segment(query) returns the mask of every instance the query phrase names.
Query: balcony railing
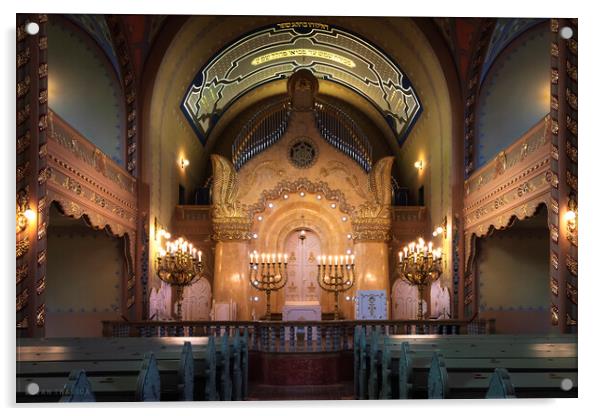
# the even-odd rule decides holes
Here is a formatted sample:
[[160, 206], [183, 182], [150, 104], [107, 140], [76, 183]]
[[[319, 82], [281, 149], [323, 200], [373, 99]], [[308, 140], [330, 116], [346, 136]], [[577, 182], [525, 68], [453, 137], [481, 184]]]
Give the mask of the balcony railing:
[[376, 321], [335, 320], [331, 321], [160, 321], [103, 321], [103, 337], [154, 337], [177, 336], [220, 336], [226, 333], [232, 337], [237, 332], [241, 334], [246, 330], [249, 336], [249, 349], [256, 351], [285, 352], [313, 352], [344, 351], [353, 349], [353, 337], [356, 326], [360, 326], [370, 331], [379, 330], [381, 334], [391, 335], [436, 334], [449, 335], [487, 333], [494, 332], [491, 322], [484, 321], [448, 320], [380, 320]]

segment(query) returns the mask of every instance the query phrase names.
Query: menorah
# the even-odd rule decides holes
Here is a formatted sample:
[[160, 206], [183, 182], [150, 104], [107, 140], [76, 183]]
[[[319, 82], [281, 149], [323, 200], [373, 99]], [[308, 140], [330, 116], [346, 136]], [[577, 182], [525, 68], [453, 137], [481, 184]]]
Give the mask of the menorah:
[[270, 301], [271, 292], [280, 290], [284, 287], [288, 279], [287, 266], [288, 258], [287, 254], [275, 253], [271, 254], [254, 252], [250, 254], [250, 269], [249, 278], [253, 288], [266, 292], [266, 319], [271, 321], [271, 299]]
[[412, 242], [401, 251], [399, 253], [399, 268], [401, 276], [407, 283], [418, 288], [419, 294], [418, 319], [424, 319], [423, 305], [424, 295], [424, 288], [439, 278], [442, 272], [442, 254], [440, 248], [434, 249], [431, 241], [427, 245], [422, 238], [419, 238], [418, 243]]
[[178, 320], [182, 320], [182, 312], [183, 292], [185, 287], [190, 285], [199, 280], [204, 269], [204, 264], [202, 260], [202, 252], [194, 248], [192, 244], [181, 238], [173, 242], [166, 242], [166, 249], [160, 249], [156, 262], [156, 268], [159, 278], [174, 287], [176, 292], [177, 311], [176, 314]]
[[354, 261], [355, 255], [328, 256], [327, 255], [318, 256], [318, 283], [323, 290], [334, 293], [335, 302], [334, 319], [338, 321], [339, 315], [339, 293], [349, 290], [355, 284]]

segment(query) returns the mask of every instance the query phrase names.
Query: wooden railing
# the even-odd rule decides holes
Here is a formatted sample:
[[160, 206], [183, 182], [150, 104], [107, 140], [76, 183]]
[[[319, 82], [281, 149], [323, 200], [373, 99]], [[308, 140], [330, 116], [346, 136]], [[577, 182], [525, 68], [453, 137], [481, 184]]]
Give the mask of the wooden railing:
[[242, 334], [246, 328], [249, 338], [249, 349], [256, 351], [291, 352], [319, 352], [352, 350], [354, 331], [357, 326], [365, 328], [368, 333], [377, 330], [386, 335], [436, 334], [447, 335], [492, 333], [494, 330], [491, 322], [482, 321], [448, 320], [388, 320], [368, 321], [341, 320], [337, 321], [137, 321], [103, 321], [103, 337], [119, 337], [214, 336]]

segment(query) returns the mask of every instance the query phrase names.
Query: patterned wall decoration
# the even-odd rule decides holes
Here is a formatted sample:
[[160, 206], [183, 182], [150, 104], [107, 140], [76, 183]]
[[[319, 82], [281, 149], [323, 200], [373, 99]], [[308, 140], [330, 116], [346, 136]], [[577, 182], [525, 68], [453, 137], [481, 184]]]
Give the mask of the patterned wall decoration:
[[549, 112], [549, 59], [548, 55], [549, 33], [546, 25], [540, 25], [522, 36], [514, 43], [506, 48], [491, 68], [480, 88], [476, 111], [477, 134], [475, 150], [475, 162], [477, 169], [493, 158], [500, 151], [508, 146]]
[[527, 30], [535, 25], [544, 21], [546, 19], [530, 18], [498, 18], [491, 37], [489, 45], [486, 53], [484, 56], [483, 65], [480, 78], [481, 83], [483, 81], [496, 58], [509, 43]]
[[377, 48], [355, 35], [341, 29], [326, 24], [305, 22], [289, 22], [263, 28], [245, 36], [226, 47], [205, 65], [197, 74], [183, 98], [181, 109], [195, 130], [201, 142], [205, 143], [211, 129], [228, 106], [245, 93], [262, 84], [287, 77], [300, 68], [308, 68], [317, 78], [337, 82], [355, 91], [370, 101], [384, 115], [401, 145], [421, 111], [421, 104], [409, 80], [402, 72], [398, 65]]
[[103, 51], [113, 66], [114, 69], [121, 79], [121, 72], [118, 58], [113, 45], [111, 38], [110, 30], [104, 15], [82, 14], [66, 14], [64, 16], [84, 30], [93, 38]]
[[83, 32], [59, 17], [49, 18], [48, 33], [49, 45], [48, 49], [49, 73], [50, 84], [48, 98], [50, 107], [118, 164], [124, 165], [125, 147], [125, 132], [126, 120], [125, 101], [121, 81], [117, 76], [118, 72], [114, 69], [99, 46]]

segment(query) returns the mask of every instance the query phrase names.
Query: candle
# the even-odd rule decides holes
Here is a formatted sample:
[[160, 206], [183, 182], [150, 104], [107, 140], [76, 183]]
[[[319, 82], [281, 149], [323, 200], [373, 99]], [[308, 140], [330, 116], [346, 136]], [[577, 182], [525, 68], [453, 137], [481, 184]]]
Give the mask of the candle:
[[278, 253], [278, 263], [279, 263], [283, 262], [281, 261], [282, 259], [282, 254], [280, 253]]
[[160, 258], [161, 257], [165, 257], [166, 253], [167, 252], [163, 249], [161, 249], [159, 253]]
[[354, 260], [355, 256], [353, 254], [349, 257], [351, 257], [351, 264], [354, 264]]
[[202, 251], [199, 250], [198, 253], [198, 261], [201, 262], [202, 260]]
[[288, 260], [288, 256], [285, 252], [284, 257], [284, 263], [287, 264]]
[[349, 264], [349, 255], [346, 255], [345, 258], [345, 264]]
[[321, 257], [319, 254], [317, 257], [317, 261], [318, 265], [321, 265]]
[[338, 256], [334, 256], [335, 264], [335, 266], [338, 265]]
[[403, 254], [401, 251], [398, 253], [399, 257], [399, 262], [401, 263], [403, 259]]
[[332, 265], [332, 257], [330, 254], [328, 257], [328, 261], [329, 265]]
[[265, 263], [265, 253], [262, 253], [261, 256], [261, 262], [264, 263]]
[[432, 250], [433, 244], [434, 243], [430, 242], [428, 244], [428, 251], [431, 252]]
[[253, 253], [251, 253], [249, 254], [250, 262], [251, 263], [253, 263]]
[[276, 254], [274, 253], [272, 253], [272, 263], [275, 263], [276, 261]]

